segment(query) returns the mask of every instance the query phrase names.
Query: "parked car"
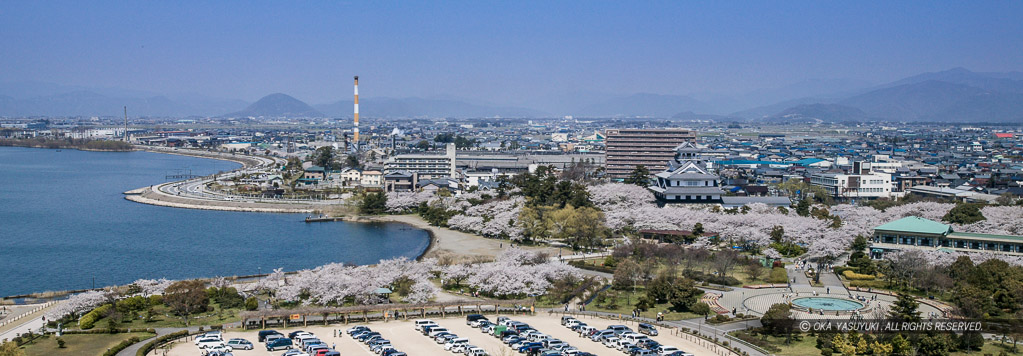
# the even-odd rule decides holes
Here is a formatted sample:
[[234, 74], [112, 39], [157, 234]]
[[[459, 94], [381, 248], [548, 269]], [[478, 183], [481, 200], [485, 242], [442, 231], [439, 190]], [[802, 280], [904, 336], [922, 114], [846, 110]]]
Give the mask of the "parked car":
[[288, 349], [292, 348], [293, 344], [291, 339], [285, 338], [277, 338], [266, 343], [266, 347], [267, 351], [274, 351], [282, 349]]
[[603, 341], [604, 337], [609, 335], [613, 335], [615, 334], [613, 330], [608, 329], [599, 331], [593, 333], [590, 337], [591, 340], [596, 342]]
[[628, 327], [623, 325], [611, 325], [606, 329], [614, 331], [616, 335], [617, 335], [628, 332], [632, 332], [631, 328]]
[[[369, 331], [370, 329], [369, 327], [361, 325], [360, 325], [350, 328], [346, 329], [346, 333], [350, 335], [354, 335], [356, 332], [361, 331]], [[417, 331], [419, 326], [417, 323]]]
[[205, 338], [196, 341], [196, 345], [201, 349], [213, 348], [227, 345], [222, 340], [215, 338]]
[[438, 328], [431, 328], [429, 331], [428, 335], [432, 337], [434, 337], [438, 334], [442, 333], [443, 332], [447, 332], [449, 331], [445, 328], [442, 327]]
[[543, 347], [542, 343], [532, 342], [524, 344], [517, 349], [519, 353], [526, 353], [530, 351], [531, 350], [538, 350]]
[[207, 355], [214, 354], [218, 354], [229, 353], [233, 350], [229, 347], [224, 345], [220, 345], [220, 346], [209, 347], [205, 349], [204, 350], [203, 352]]
[[[480, 314], [470, 314], [466, 316], [466, 324], [472, 326], [473, 326], [473, 322], [475, 322], [481, 320], [488, 320], [486, 317]], [[478, 326], [478, 323], [477, 325], [474, 326]]]
[[237, 338], [233, 338], [228, 341], [226, 345], [233, 349], [246, 350], [253, 350], [253, 344], [249, 341], [245, 339]]
[[568, 321], [574, 320], [578, 320], [577, 319], [571, 316], [562, 316], [561, 319], [560, 324], [564, 326], [565, 325], [566, 325]]
[[672, 346], [662, 345], [656, 349], [656, 350], [660, 356], [667, 356], [675, 352], [680, 351], [678, 348]]
[[455, 334], [447, 333], [446, 334], [440, 335], [435, 338], [436, 343], [440, 344], [444, 344], [451, 340], [458, 338], [459, 337]]
[[422, 331], [422, 327], [426, 325], [437, 325], [434, 321], [427, 319], [419, 319], [414, 321], [415, 329], [418, 331]]
[[287, 351], [281, 356], [310, 356], [310, 355], [298, 349], [291, 349]]
[[605, 347], [611, 348], [615, 348], [615, 347], [618, 343], [619, 338], [615, 337], [611, 336], [613, 337], [608, 337], [603, 340], [602, 342]]
[[466, 356], [488, 356], [488, 355], [485, 350], [484, 350], [480, 348], [476, 347], [468, 350], [465, 353]]
[[275, 330], [262, 330], [258, 332], [258, 342], [264, 342], [266, 338], [266, 336], [275, 334], [279, 335], [283, 335], [281, 333]]
[[657, 330], [653, 325], [645, 323], [640, 323], [638, 326], [638, 331], [641, 333], [651, 336], [655, 336], [659, 335]]
[[688, 353], [683, 351], [675, 351], [668, 355], [669, 356], [695, 356], [691, 353]]

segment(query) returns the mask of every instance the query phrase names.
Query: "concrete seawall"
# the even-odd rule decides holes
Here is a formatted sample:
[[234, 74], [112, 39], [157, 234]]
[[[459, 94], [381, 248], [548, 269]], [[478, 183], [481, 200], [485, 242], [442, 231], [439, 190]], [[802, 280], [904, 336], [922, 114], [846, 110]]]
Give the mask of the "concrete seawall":
[[147, 187], [125, 192], [125, 200], [146, 204], [169, 207], [208, 210], [277, 213], [312, 213], [316, 210], [326, 208], [322, 205], [274, 203], [256, 203], [199, 199], [173, 196], [162, 193], [155, 189]]

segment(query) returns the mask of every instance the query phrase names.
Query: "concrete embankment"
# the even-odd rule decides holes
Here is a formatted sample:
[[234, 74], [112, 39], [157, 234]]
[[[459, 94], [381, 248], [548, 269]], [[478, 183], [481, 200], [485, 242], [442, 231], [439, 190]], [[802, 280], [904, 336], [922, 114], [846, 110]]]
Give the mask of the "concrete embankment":
[[324, 210], [325, 206], [299, 203], [265, 203], [202, 199], [172, 196], [159, 192], [156, 188], [147, 187], [125, 192], [125, 200], [146, 204], [169, 207], [194, 209], [226, 211], [281, 213], [312, 213], [320, 208]]
[[138, 149], [156, 153], [179, 155], [228, 161], [242, 164], [244, 168], [252, 168], [272, 162], [277, 162], [278, 159], [266, 157], [260, 157], [218, 152], [197, 150], [185, 149], [176, 149], [146, 146], [134, 146]]

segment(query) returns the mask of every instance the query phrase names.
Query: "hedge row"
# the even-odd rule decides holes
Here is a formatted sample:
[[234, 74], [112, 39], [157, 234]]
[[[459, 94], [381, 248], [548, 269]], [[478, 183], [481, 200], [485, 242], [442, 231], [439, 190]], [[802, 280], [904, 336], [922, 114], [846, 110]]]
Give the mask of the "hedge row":
[[849, 280], [874, 280], [876, 276], [866, 274], [862, 274], [854, 272], [850, 270], [846, 270], [842, 272], [843, 276]]
[[102, 318], [106, 314], [108, 310], [112, 308], [112, 304], [105, 304], [105, 305], [98, 307], [82, 316], [79, 321], [79, 325], [81, 329], [90, 329], [95, 326], [95, 322]]
[[187, 330], [183, 330], [177, 332], [157, 337], [144, 345], [136, 352], [136, 356], [144, 356], [158, 346], [164, 343], [183, 337], [187, 336], [189, 334]]
[[155, 329], [151, 328], [143, 329], [134, 329], [120, 328], [116, 329], [112, 332], [108, 329], [103, 329], [81, 330], [62, 330], [62, 334], [96, 334], [119, 333], [144, 332], [151, 333], [156, 333]]
[[616, 269], [601, 265], [588, 264], [584, 261], [578, 260], [572, 260], [567, 263], [572, 266], [577, 268], [607, 273], [614, 273], [615, 270]]
[[101, 356], [113, 356], [128, 347], [136, 343], [140, 342], [140, 337], [134, 336], [126, 340], [125, 340], [111, 348], [106, 350]]

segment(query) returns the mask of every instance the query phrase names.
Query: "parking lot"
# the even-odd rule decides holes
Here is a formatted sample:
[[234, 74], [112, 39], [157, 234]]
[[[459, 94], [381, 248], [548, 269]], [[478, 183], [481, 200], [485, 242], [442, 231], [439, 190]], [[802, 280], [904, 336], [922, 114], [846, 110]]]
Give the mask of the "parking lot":
[[[356, 324], [300, 327], [276, 330], [286, 334], [291, 331], [302, 330], [314, 333], [319, 339], [332, 346], [343, 355], [375, 355], [367, 346], [344, 333], [345, 330], [356, 325], [366, 325], [390, 341], [395, 348], [411, 355], [454, 355], [432, 339], [423, 335], [415, 329], [412, 319], [407, 321], [374, 322], [367, 324]], [[562, 340], [583, 351], [599, 355], [626, 355], [622, 352], [599, 344], [581, 336], [560, 324], [560, 316], [538, 316], [510, 316], [514, 320], [524, 322], [541, 332]], [[447, 318], [432, 318], [436, 323], [461, 337], [468, 338], [470, 343], [483, 349], [491, 356], [520, 355], [496, 338], [467, 325], [464, 317], [451, 317]], [[284, 351], [268, 352], [258, 340], [258, 330], [241, 331], [237, 330], [224, 331], [223, 339], [243, 338], [253, 342], [255, 348], [251, 350], [236, 350], [232, 353], [237, 356], [258, 355], [282, 355]], [[674, 336], [665, 330], [661, 334], [651, 338], [661, 343], [674, 346], [696, 355], [714, 355], [711, 351], [696, 344]], [[175, 343], [167, 355], [174, 356], [191, 356], [202, 355], [193, 342], [181, 340]], [[603, 328], [613, 324], [624, 324], [635, 328], [635, 324], [597, 318], [585, 318], [581, 320], [589, 325]], [[490, 320], [497, 321], [493, 314], [485, 316]], [[341, 335], [335, 336], [336, 331], [340, 331]]]

